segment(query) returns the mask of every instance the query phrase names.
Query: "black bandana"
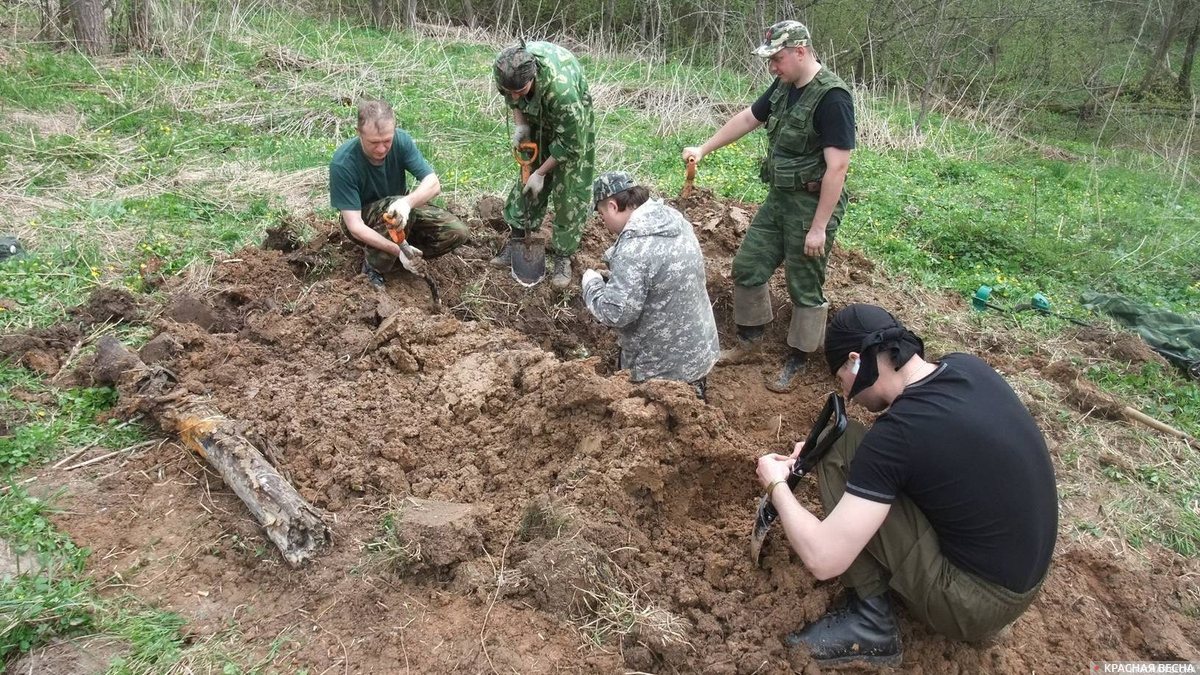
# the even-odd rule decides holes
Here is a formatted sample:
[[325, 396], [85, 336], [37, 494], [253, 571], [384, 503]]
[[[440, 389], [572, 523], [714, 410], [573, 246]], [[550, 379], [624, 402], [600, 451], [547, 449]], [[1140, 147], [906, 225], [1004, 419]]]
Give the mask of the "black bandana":
[[847, 398], [852, 398], [875, 383], [878, 377], [877, 354], [886, 353], [897, 371], [915, 355], [924, 356], [923, 341], [882, 308], [866, 304], [854, 304], [838, 311], [827, 328], [825, 340], [825, 354], [831, 373], [836, 373], [852, 352], [860, 353], [860, 368]]

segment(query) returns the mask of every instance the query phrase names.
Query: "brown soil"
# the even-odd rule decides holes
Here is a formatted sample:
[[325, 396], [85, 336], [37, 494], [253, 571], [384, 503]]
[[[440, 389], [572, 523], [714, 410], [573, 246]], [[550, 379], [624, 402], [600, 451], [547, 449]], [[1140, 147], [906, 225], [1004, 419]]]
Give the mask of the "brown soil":
[[[834, 381], [816, 367], [790, 395], [771, 394], [762, 384], [781, 354], [788, 309], [780, 274], [771, 282], [773, 304], [780, 311], [762, 361], [714, 370], [705, 406], [681, 383], [632, 384], [614, 368], [615, 339], [593, 323], [575, 293], [555, 295], [546, 283], [526, 291], [485, 263], [504, 238], [475, 218], [473, 245], [429, 264], [448, 312], [430, 313], [424, 282], [400, 272], [381, 292], [357, 274], [360, 259], [330, 223], [318, 228], [319, 251], [309, 243], [286, 252], [247, 248], [216, 264], [211, 289], [199, 295], [174, 294], [143, 354], [171, 369], [190, 392], [211, 396], [219, 410], [272, 440], [277, 467], [309, 501], [329, 512], [336, 537], [330, 551], [301, 570], [287, 569], [240, 502], [202, 462], [170, 442], [114, 468], [44, 475], [49, 489], [64, 484], [70, 495], [56, 521], [80, 545], [94, 550], [89, 569], [106, 593], [135, 595], [188, 618], [190, 633], [202, 638], [236, 625], [250, 648], [262, 656], [279, 637], [278, 669], [361, 673], [560, 672], [815, 673], [803, 653], [789, 653], [780, 638], [824, 613], [840, 585], [815, 581], [789, 552], [779, 531], [769, 540], [759, 569], [747, 560], [748, 538], [759, 491], [753, 459], [803, 437]], [[1145, 560], [1118, 558], [1073, 535], [1066, 522], [1046, 589], [1004, 642], [987, 648], [953, 643], [904, 618], [905, 672], [1076, 672], [1090, 660], [1199, 658], [1194, 562], [1151, 546]], [[729, 261], [754, 211], [753, 205], [717, 203], [703, 192], [684, 205], [708, 255], [708, 283], [724, 341], [732, 337]], [[904, 296], [859, 254], [835, 249], [828, 290], [837, 305], [867, 300], [894, 309], [917, 329], [932, 302], [946, 312], [965, 307], [960, 299]], [[590, 228], [576, 265], [596, 268], [609, 239]], [[814, 483], [801, 488], [803, 502], [820, 512]], [[319, 265], [296, 264], [302, 256], [328, 261]]]

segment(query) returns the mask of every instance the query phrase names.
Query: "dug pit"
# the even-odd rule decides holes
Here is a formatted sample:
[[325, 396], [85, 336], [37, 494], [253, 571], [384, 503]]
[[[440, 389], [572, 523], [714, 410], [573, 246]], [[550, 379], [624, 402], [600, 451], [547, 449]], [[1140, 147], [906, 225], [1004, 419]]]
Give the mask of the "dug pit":
[[[149, 351], [192, 394], [208, 396], [222, 413], [271, 441], [275, 466], [310, 502], [329, 512], [335, 539], [327, 553], [298, 571], [284, 567], [239, 502], [201, 462], [171, 443], [131, 459], [123, 469], [54, 476], [72, 494], [55, 520], [80, 545], [107, 553], [90, 561], [93, 577], [122, 579], [120, 587], [188, 618], [190, 631], [203, 635], [236, 626], [264, 657], [273, 642], [286, 646], [275, 666], [354, 672], [622, 672], [784, 673], [814, 670], [804, 654], [787, 650], [780, 637], [826, 612], [840, 586], [815, 581], [791, 555], [779, 531], [767, 543], [761, 568], [750, 564], [746, 548], [759, 493], [753, 459], [802, 439], [834, 381], [814, 367], [790, 395], [771, 394], [762, 385], [783, 351], [787, 297], [779, 277], [770, 285], [777, 316], [763, 360], [713, 370], [706, 405], [680, 382], [632, 383], [614, 368], [615, 338], [590, 319], [576, 292], [555, 294], [546, 283], [527, 291], [487, 263], [504, 238], [476, 216], [471, 245], [430, 263], [446, 311], [432, 312], [424, 283], [401, 272], [379, 291], [358, 275], [359, 252], [341, 240], [336, 223], [317, 224], [315, 238], [286, 252], [250, 247], [216, 263], [209, 286], [186, 291], [204, 311], [158, 317]], [[1065, 671], [1098, 658], [1197, 658], [1198, 626], [1187, 580], [1198, 572], [1195, 563], [1152, 548], [1143, 566], [1118, 565], [1093, 543], [1064, 535], [1045, 590], [1003, 644], [985, 648], [951, 643], [904, 619], [905, 669], [916, 673]], [[716, 201], [703, 192], [683, 205], [706, 252], [708, 285], [724, 342], [731, 337], [729, 262], [754, 206]], [[863, 300], [898, 309], [907, 322], [921, 327], [920, 308], [884, 282], [862, 256], [836, 248], [830, 268], [829, 293], [840, 304]], [[593, 225], [584, 238], [577, 266], [596, 267], [609, 241]], [[820, 512], [812, 481], [799, 490], [803, 502]], [[378, 565], [381, 550], [404, 564]], [[182, 302], [184, 283], [167, 302]]]

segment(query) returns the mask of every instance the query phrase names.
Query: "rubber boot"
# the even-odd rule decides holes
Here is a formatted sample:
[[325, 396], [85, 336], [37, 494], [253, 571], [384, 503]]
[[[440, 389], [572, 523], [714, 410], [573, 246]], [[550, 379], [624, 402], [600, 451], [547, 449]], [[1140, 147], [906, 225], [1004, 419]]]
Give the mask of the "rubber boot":
[[362, 271], [371, 285], [378, 288], [383, 288], [385, 285], [385, 280], [381, 273], [364, 261]]
[[823, 345], [829, 306], [827, 302], [814, 307], [801, 307], [793, 305], [787, 340], [788, 345], [794, 349], [803, 352], [811, 353], [817, 351]]
[[554, 290], [561, 291], [565, 290], [570, 286], [572, 278], [572, 269], [570, 257], [556, 254], [551, 280], [551, 285]]
[[721, 350], [718, 357], [718, 365], [732, 365], [749, 363], [760, 355], [765, 330], [765, 326], [747, 326], [737, 325], [736, 330], [736, 344], [731, 348]]
[[813, 659], [821, 666], [857, 661], [870, 664], [894, 666], [900, 664], [902, 647], [898, 626], [892, 611], [891, 602], [886, 592], [866, 600], [860, 599], [852, 589], [849, 593], [849, 601], [845, 607], [831, 611], [799, 632], [785, 636], [784, 641], [789, 647], [806, 646]]
[[489, 265], [495, 268], [505, 270], [510, 270], [512, 257], [513, 244], [513, 240], [520, 240], [524, 238], [525, 232], [513, 229], [511, 232], [509, 241], [501, 251], [493, 258], [489, 261]]
[[750, 287], [735, 285], [733, 296], [734, 321], [737, 327], [737, 343], [732, 348], [721, 351], [718, 360], [719, 365], [731, 365], [749, 362], [755, 359], [760, 353], [766, 325], [773, 319], [772, 307], [768, 288], [765, 284], [760, 286]]
[[788, 393], [797, 387], [801, 380], [801, 376], [806, 370], [808, 353], [792, 348], [789, 352], [778, 375], [773, 378], [769, 378], [766, 385], [769, 390], [778, 393]]

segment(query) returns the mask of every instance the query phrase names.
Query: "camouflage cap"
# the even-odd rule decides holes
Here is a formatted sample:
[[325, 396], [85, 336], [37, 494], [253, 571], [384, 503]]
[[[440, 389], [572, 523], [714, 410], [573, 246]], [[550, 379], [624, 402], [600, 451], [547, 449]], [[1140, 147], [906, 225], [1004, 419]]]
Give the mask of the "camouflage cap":
[[786, 20], [775, 23], [766, 30], [763, 43], [751, 53], [767, 59], [786, 47], [807, 46], [811, 44], [811, 37], [808, 29], [803, 23], [792, 20]]
[[535, 77], [537, 70], [537, 64], [532, 54], [526, 49], [523, 43], [506, 48], [500, 52], [494, 63], [494, 75], [497, 85], [502, 89], [508, 91], [518, 90], [522, 88]]
[[593, 181], [593, 209], [597, 206], [600, 202], [637, 185], [636, 181], [630, 173], [623, 171], [608, 171], [601, 174]]

